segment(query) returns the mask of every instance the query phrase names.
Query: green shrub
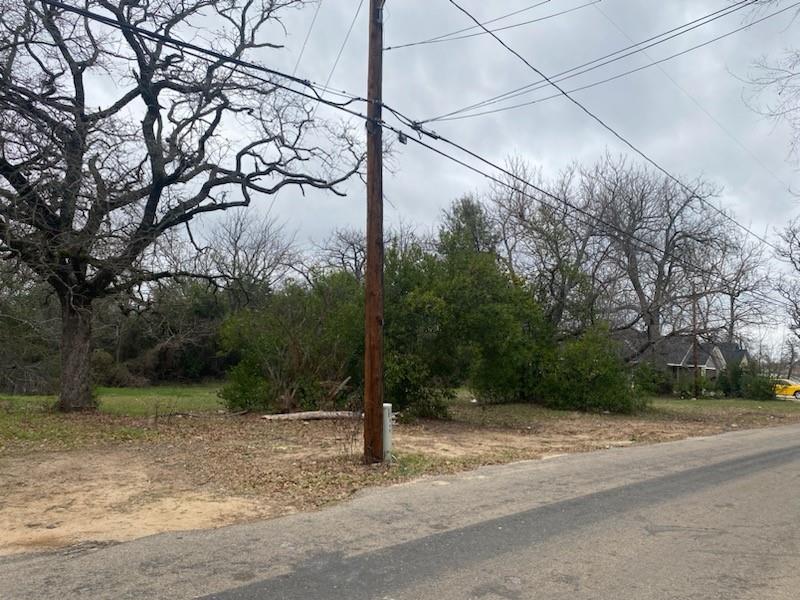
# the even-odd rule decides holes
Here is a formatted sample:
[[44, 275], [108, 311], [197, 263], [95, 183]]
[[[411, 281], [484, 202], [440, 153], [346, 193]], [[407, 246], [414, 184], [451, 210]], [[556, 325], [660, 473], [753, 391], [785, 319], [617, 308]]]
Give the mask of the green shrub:
[[420, 418], [432, 418], [443, 419], [448, 417], [447, 402], [455, 396], [452, 389], [432, 383], [432, 378], [426, 365], [420, 361], [417, 357], [395, 353], [391, 353], [386, 356], [385, 369], [385, 395], [386, 401], [392, 403], [393, 410], [402, 413], [404, 422]]
[[470, 386], [482, 401], [495, 403], [525, 401], [536, 397], [542, 374], [542, 365], [552, 359], [554, 340], [538, 306], [522, 289], [509, 289], [502, 301], [485, 307], [479, 317], [485, 323], [475, 343], [476, 351], [469, 377]]
[[[694, 388], [694, 380], [692, 371], [691, 370], [686, 373], [683, 373], [674, 387], [674, 393], [683, 399], [690, 399], [695, 397]], [[700, 388], [700, 392], [699, 399], [715, 397], [724, 392], [721, 388], [719, 382], [701, 376], [699, 384]]]
[[275, 411], [276, 407], [266, 380], [259, 372], [258, 368], [250, 362], [241, 362], [229, 371], [226, 385], [220, 390], [219, 394], [228, 409], [232, 411], [257, 410]]
[[742, 397], [749, 400], [768, 401], [777, 399], [774, 389], [773, 381], [769, 378], [759, 373], [758, 369], [754, 366], [743, 371], [742, 375], [741, 384]]
[[743, 397], [742, 381], [743, 371], [739, 365], [731, 365], [721, 373], [718, 379], [718, 389], [727, 397], [733, 398], [738, 397]]
[[730, 398], [736, 397], [737, 395], [734, 390], [729, 371], [731, 369], [724, 369], [719, 375], [717, 382], [717, 388], [725, 397]]
[[634, 368], [632, 374], [634, 390], [641, 396], [666, 395], [672, 394], [674, 389], [674, 385], [669, 373], [662, 369], [658, 369], [652, 363], [644, 362]]
[[595, 412], [633, 413], [645, 407], [647, 403], [633, 388], [618, 352], [614, 352], [614, 344], [607, 330], [593, 327], [579, 338], [565, 343], [559, 349], [556, 359], [545, 366], [541, 397], [544, 405], [553, 409]]
[[258, 310], [240, 312], [225, 321], [221, 330], [221, 344], [224, 351], [240, 356], [240, 364], [229, 371], [228, 382], [220, 394], [230, 409], [286, 412], [334, 407], [337, 400], [360, 385], [362, 368], [363, 342], [363, 291], [353, 275], [341, 272], [315, 277], [310, 285], [290, 284], [268, 298]]
[[148, 379], [138, 375], [132, 374], [126, 365], [116, 362], [113, 356], [107, 351], [100, 349], [95, 349], [92, 353], [91, 358], [92, 380], [95, 385], [110, 387], [143, 387], [150, 383]]

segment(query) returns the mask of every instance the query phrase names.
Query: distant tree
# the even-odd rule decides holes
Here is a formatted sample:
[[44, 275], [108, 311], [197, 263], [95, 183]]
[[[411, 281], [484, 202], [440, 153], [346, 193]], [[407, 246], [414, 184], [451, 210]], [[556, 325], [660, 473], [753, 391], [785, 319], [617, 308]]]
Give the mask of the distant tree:
[[12, 393], [50, 393], [57, 374], [57, 354], [55, 350], [59, 339], [53, 333], [58, 320], [58, 310], [48, 286], [35, 281], [28, 270], [9, 263], [0, 263], [0, 390]]
[[440, 227], [438, 249], [442, 254], [449, 255], [461, 252], [496, 254], [499, 237], [494, 229], [486, 208], [476, 199], [470, 196], [464, 196], [454, 202], [443, 214], [443, 221]]
[[326, 270], [342, 270], [351, 274], [359, 283], [363, 282], [366, 263], [366, 237], [363, 231], [352, 228], [339, 228], [334, 230], [330, 236], [316, 247], [313, 261], [316, 267]]
[[727, 243], [723, 246], [719, 263], [712, 272], [719, 282], [722, 316], [725, 326], [725, 340], [729, 342], [742, 342], [744, 331], [749, 327], [763, 325], [776, 320], [764, 298], [767, 293], [774, 288], [772, 277], [768, 265], [765, 248], [761, 243], [749, 241], [745, 235], [733, 235], [729, 233]]
[[666, 334], [691, 332], [691, 304], [695, 294], [705, 295], [718, 292], [719, 283], [704, 278], [708, 256], [716, 256], [720, 251], [720, 224], [702, 201], [712, 196], [715, 190], [703, 180], [692, 182], [687, 189], [671, 179], [625, 161], [607, 157], [584, 175], [593, 211], [602, 221], [603, 232], [611, 242], [610, 259], [618, 265], [624, 274], [624, 287], [618, 290], [618, 304], [629, 312], [631, 325], [637, 325], [647, 334], [642, 353], [652, 347]]
[[[772, 120], [785, 123], [791, 129], [790, 152], [795, 161], [800, 158], [800, 48], [787, 47], [777, 56], [763, 56], [754, 63], [750, 82], [755, 93], [753, 100], [750, 104], [753, 109]], [[779, 291], [788, 304], [789, 327], [800, 339], [800, 221], [796, 220], [784, 229], [781, 235], [781, 248], [778, 253], [779, 257], [789, 264], [792, 273], [779, 284]], [[755, 4], [753, 9], [756, 13], [766, 10], [766, 6], [781, 5], [783, 0], [765, 0]], [[794, 365], [794, 345], [792, 344], [790, 371]], [[800, 15], [800, 11], [794, 13], [795, 22]]]
[[785, 228], [781, 235], [781, 243], [779, 255], [790, 267], [790, 273], [779, 285], [779, 292], [787, 303], [790, 330], [800, 339], [800, 218]]
[[227, 295], [227, 300], [232, 311], [259, 303], [285, 279], [296, 259], [293, 239], [285, 234], [281, 225], [273, 217], [252, 215], [240, 208], [229, 213], [213, 227], [206, 237], [208, 272], [218, 276]]
[[[553, 181], [545, 181], [520, 158], [511, 158], [507, 167], [512, 176], [492, 187], [487, 200], [500, 240], [499, 247], [502, 260], [514, 278], [526, 283], [546, 312], [546, 316], [554, 328], [569, 336], [579, 333], [598, 318], [600, 312], [608, 309], [607, 297], [619, 278], [619, 269], [608, 260], [610, 244], [595, 220], [583, 212], [593, 209], [587, 202], [581, 175], [575, 167], [568, 168]], [[566, 201], [561, 202], [539, 190]]]
[[59, 408], [65, 411], [93, 409], [90, 379], [90, 352], [93, 304], [98, 299], [176, 275], [195, 276], [162, 265], [159, 243], [166, 233], [206, 213], [250, 205], [254, 197], [273, 194], [287, 186], [333, 189], [360, 168], [361, 153], [348, 131], [315, 121], [311, 105], [271, 83], [256, 82], [242, 69], [217, 60], [208, 61], [133, 30], [140, 25], [165, 36], [195, 36], [202, 30], [205, 45], [236, 59], [257, 60], [256, 54], [279, 46], [272, 41], [284, 10], [305, 4], [300, 0], [213, 1], [209, 0], [82, 0], [79, 7], [100, 12], [114, 21], [113, 28], [40, 0], [0, 0], [3, 21], [0, 27], [0, 257], [21, 262], [53, 289], [61, 305], [61, 374]]

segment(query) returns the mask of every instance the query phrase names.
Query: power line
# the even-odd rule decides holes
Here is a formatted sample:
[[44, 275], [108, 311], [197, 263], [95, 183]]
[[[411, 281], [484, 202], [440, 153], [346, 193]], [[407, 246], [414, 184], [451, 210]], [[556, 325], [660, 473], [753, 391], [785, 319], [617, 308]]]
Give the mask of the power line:
[[318, 0], [316, 8], [312, 19], [301, 48], [292, 71], [292, 76], [296, 75], [298, 69], [305, 52], [308, 43], [318, 17], [323, 1], [324, 0]]
[[350, 38], [356, 22], [364, 3], [364, 0], [360, 0], [352, 19], [343, 41], [338, 51], [337, 55], [326, 79], [325, 87], [328, 87]]
[[[649, 64], [616, 76], [611, 80], [654, 66], [658, 67], [665, 77], [694, 103], [700, 110], [706, 114], [708, 118], [730, 138], [782, 187], [791, 192], [791, 186], [784, 181], [771, 169], [750, 149], [736, 136], [721, 123], [701, 102], [682, 86], [661, 67], [661, 63], [699, 48], [734, 34], [793, 8], [798, 5], [793, 5], [784, 9], [761, 18], [733, 31], [683, 51], [660, 60], [654, 60], [647, 54], [646, 49], [657, 44], [652, 44], [640, 50], [650, 62]], [[551, 99], [561, 97], [561, 93], [537, 99], [532, 101], [492, 110], [451, 117], [445, 116], [424, 121], [422, 123], [428, 122], [458, 120], [465, 118], [472, 118], [534, 104]], [[512, 93], [522, 89], [530, 89], [528, 93], [547, 86], [546, 83], [531, 89], [527, 86], [508, 93], [503, 96], [495, 97], [499, 100], [492, 99], [447, 114], [450, 115], [455, 115], [460, 112], [471, 109], [477, 106], [486, 106], [500, 101], [504, 99], [509, 99], [524, 94], [520, 93]], [[629, 40], [633, 41], [631, 37], [598, 6], [594, 6], [596, 10]], [[581, 91], [609, 81], [609, 78], [599, 82], [569, 90], [570, 94], [576, 91]], [[728, 7], [726, 10], [731, 11], [719, 16], [726, 16], [737, 10], [745, 7], [753, 2], [744, 2], [744, 5], [737, 8]], [[570, 77], [572, 77], [583, 74], [594, 69], [587, 69]], [[632, 48], [647, 42], [649, 40], [645, 40], [627, 48]], [[553, 80], [560, 82], [570, 78], [569, 76]], [[603, 60], [604, 57], [584, 64], [591, 64]], [[614, 61], [609, 61], [596, 66], [596, 68], [606, 65]], [[701, 19], [703, 19], [723, 11], [718, 11]], [[577, 67], [563, 73], [568, 73], [581, 67]], [[624, 58], [633, 53], [630, 53], [618, 58]], [[712, 21], [706, 21], [700, 25], [704, 25]], [[660, 37], [660, 35], [649, 39], [651, 40]], [[687, 29], [684, 33], [691, 29]], [[615, 53], [608, 56], [613, 56]], [[558, 77], [560, 74], [553, 77]]]
[[[618, 234], [640, 245], [638, 251], [647, 248], [667, 256], [695, 273], [706, 275], [715, 278], [720, 274], [708, 270], [680, 257], [653, 243], [636, 236], [620, 227], [601, 218], [589, 211], [569, 201], [543, 189], [489, 160], [442, 136], [436, 138], [462, 150], [467, 154], [490, 166], [518, 182], [530, 187], [545, 196], [558, 202], [579, 213], [593, 222], [612, 229]], [[529, 194], [491, 174], [443, 151], [417, 138], [409, 137], [411, 141], [479, 175], [512, 191], [550, 208], [554, 206], [533, 195]], [[789, 303], [771, 298], [765, 294], [751, 290], [746, 293], [757, 297], [768, 303], [785, 309], [790, 307]], [[585, 219], [577, 218], [580, 223], [589, 224]], [[716, 284], [725, 284], [725, 280], [719, 279]], [[391, 127], [386, 127], [394, 131]]]
[[[199, 59], [209, 61], [209, 56], [219, 61], [222, 66], [235, 71], [232, 65], [264, 73], [285, 79], [309, 89], [313, 94], [307, 93], [271, 79], [249, 73], [245, 73], [248, 77], [270, 85], [276, 88], [331, 107], [363, 120], [367, 119], [365, 115], [348, 107], [356, 102], [368, 103], [366, 98], [345, 91], [324, 86], [308, 79], [303, 79], [260, 64], [229, 56], [208, 48], [204, 48], [177, 38], [154, 32], [84, 9], [68, 5], [58, 0], [40, 0], [44, 3], [73, 13], [116, 29], [133, 32], [152, 40], [157, 41]], [[416, 121], [394, 108], [382, 103], [381, 106], [407, 125], [416, 124]], [[347, 99], [347, 101], [337, 102], [323, 98], [321, 92], [333, 94]]]
[[[755, 238], [779, 252], [779, 248], [714, 205], [704, 198], [698, 195], [691, 189], [613, 128], [579, 101], [574, 98], [566, 91], [553, 81], [495, 34], [482, 26], [491, 36], [509, 52], [515, 56], [527, 66], [545, 80], [581, 110], [666, 176], [691, 194], [696, 196], [699, 200]], [[480, 22], [454, 0], [448, 0], [452, 4], [477, 24]]]
[[325, 87], [311, 80], [298, 77], [249, 61], [229, 56], [215, 50], [207, 48], [169, 36], [155, 32], [127, 23], [121, 22], [113, 18], [84, 9], [66, 4], [58, 0], [40, 0], [45, 4], [73, 13], [117, 29], [136, 33], [153, 41], [160, 42], [183, 51], [190, 50], [196, 58], [210, 56], [222, 62], [256, 70], [299, 84], [313, 91], [314, 95], [306, 95], [288, 86], [280, 84], [276, 81], [263, 79], [263, 81], [270, 84], [279, 89], [305, 96], [316, 101], [323, 101], [320, 91], [347, 98], [347, 102], [335, 102], [328, 100], [322, 102], [334, 106], [345, 107], [355, 102], [366, 102], [365, 98], [340, 90]]
[[[551, 193], [457, 143], [433, 132], [427, 131], [398, 111], [384, 106], [403, 122], [413, 125], [416, 132], [440, 141], [453, 147], [506, 175], [590, 219], [614, 230], [621, 235], [643, 246], [664, 254], [696, 272], [712, 276], [716, 274], [670, 253], [664, 248], [640, 238], [601, 218], [565, 199]], [[181, 50], [191, 50], [188, 54], [210, 62], [209, 57], [249, 69], [294, 80], [308, 86], [309, 82], [263, 66], [223, 55], [213, 50], [200, 48], [176, 38], [150, 32], [139, 27], [116, 21], [86, 10], [62, 4], [56, 0], [41, 0], [48, 5], [56, 6], [121, 30], [126, 29], [147, 37], [156, 36], [162, 43]], [[546, 206], [554, 207], [541, 199], [523, 192], [506, 182], [414, 137], [413, 133], [391, 125], [382, 120], [379, 124], [406, 140], [409, 140], [497, 183], [522, 194]], [[247, 72], [247, 76], [308, 99], [315, 100], [367, 122], [370, 120], [366, 115], [348, 107], [346, 103], [337, 103], [277, 83], [269, 79]], [[775, 300], [764, 297], [774, 304], [788, 308], [788, 304], [778, 304]]]
[[[483, 22], [484, 25], [490, 24], [531, 10], [551, 2], [551, 0], [544, 0], [526, 7], [500, 16]], [[438, 40], [479, 28], [476, 26], [470, 26], [449, 33], [440, 35], [423, 41], [405, 45], [392, 47], [386, 47], [384, 50], [396, 49], [401, 47], [405, 47], [409, 45], [417, 45], [425, 43], [431, 43]]]
[[[729, 5], [679, 26], [626, 47], [552, 75], [551, 78], [560, 82], [589, 72], [596, 69], [629, 57], [657, 45], [664, 43], [751, 5], [759, 0], [741, 0], [735, 4]], [[472, 110], [488, 106], [533, 92], [548, 86], [544, 78], [481, 101], [424, 121], [431, 122], [437, 121]]]
[[[736, 29], [671, 55], [589, 84], [579, 86], [568, 90], [570, 94], [602, 85], [659, 65], [731, 36], [764, 21], [800, 6], [800, 1]], [[456, 114], [468, 110], [467, 108], [447, 113], [455, 116], [442, 116], [422, 121], [422, 123], [453, 121], [488, 115], [533, 105], [545, 101], [561, 97], [561, 93], [555, 94], [516, 104], [489, 110], [466, 114]], [[542, 85], [538, 85], [536, 89], [543, 89], [549, 85], [545, 83]], [[564, 77], [553, 81], [561, 82], [571, 77]], [[478, 104], [495, 104], [496, 102], [486, 101]]]
[[[394, 50], [421, 45], [433, 44], [465, 39], [505, 30], [516, 28], [535, 23], [547, 20], [573, 12], [601, 2], [603, 0], [592, 0], [590, 2], [541, 17], [518, 23], [501, 27], [491, 30], [486, 29], [484, 25], [494, 22], [500, 18], [477, 24], [485, 30], [471, 34], [457, 35], [454, 34], [477, 28], [478, 25], [463, 29], [458, 32], [453, 32], [424, 40], [402, 44], [394, 46], [385, 47], [384, 50]], [[533, 7], [545, 4], [543, 2]]]
[[[791, 193], [791, 187], [785, 182], [771, 169], [747, 146], [704, 106], [702, 102], [677, 81], [659, 64], [658, 67], [659, 71], [701, 111], [724, 133], [735, 143], [755, 162], [779, 184]], [[633, 41], [626, 31], [599, 6], [595, 6], [596, 10], [616, 29], [626, 38], [630, 41]], [[642, 52], [649, 62], [654, 64], [654, 59], [651, 58], [647, 52]]]

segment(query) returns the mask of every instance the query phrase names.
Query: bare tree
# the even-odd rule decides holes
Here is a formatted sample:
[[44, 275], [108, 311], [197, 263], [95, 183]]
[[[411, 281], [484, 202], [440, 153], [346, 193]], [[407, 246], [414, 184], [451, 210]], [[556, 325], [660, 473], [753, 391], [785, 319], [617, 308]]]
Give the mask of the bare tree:
[[790, 323], [789, 327], [798, 338], [800, 338], [800, 218], [791, 223], [781, 234], [782, 245], [779, 255], [788, 265], [791, 271], [779, 284], [779, 292], [787, 302], [787, 310]]
[[714, 190], [703, 181], [695, 181], [688, 190], [674, 181], [627, 162], [607, 157], [592, 170], [584, 172], [584, 181], [596, 215], [603, 221], [602, 228], [612, 245], [611, 258], [624, 273], [625, 286], [617, 290], [619, 306], [628, 307], [631, 326], [640, 322], [646, 336], [641, 352], [654, 346], [665, 335], [674, 335], [691, 331], [691, 304], [696, 294], [707, 295], [714, 289], [703, 289], [706, 257], [718, 254], [719, 221], [712, 218], [702, 200], [712, 195]]
[[[580, 212], [589, 208], [580, 177], [575, 167], [568, 168], [553, 182], [545, 182], [522, 159], [512, 158], [506, 167], [514, 176], [493, 187], [488, 197], [495, 228], [500, 237], [499, 252], [511, 275], [529, 284], [546, 310], [549, 321], [559, 330], [569, 334], [579, 331], [597, 318], [601, 306], [607, 306], [602, 297], [614, 286], [615, 275], [607, 258], [610, 245], [595, 221]], [[563, 203], [543, 194], [540, 189], [568, 202]], [[522, 182], [535, 182], [536, 186]]]
[[714, 274], [719, 280], [720, 291], [719, 295], [726, 330], [725, 339], [729, 342], [738, 342], [742, 340], [744, 330], [752, 326], [764, 325], [769, 321], [770, 310], [764, 299], [767, 292], [773, 289], [772, 278], [763, 244], [748, 241], [747, 236], [728, 234], [729, 239], [723, 248], [722, 259], [714, 270]]
[[366, 237], [363, 231], [352, 228], [337, 228], [326, 240], [316, 246], [314, 260], [315, 265], [324, 270], [344, 271], [352, 275], [359, 283], [363, 282], [366, 263]]
[[[787, 48], [778, 56], [763, 56], [754, 63], [750, 82], [755, 93], [750, 105], [755, 111], [769, 118], [786, 123], [792, 131], [790, 146], [791, 155], [796, 161], [800, 156], [800, 48]], [[800, 337], [800, 280], [800, 222], [794, 221], [782, 232], [781, 239], [783, 248], [778, 252], [779, 257], [786, 261], [793, 273], [782, 280], [779, 286], [779, 292], [788, 303], [788, 314], [792, 331]], [[754, 12], [764, 11], [766, 6], [780, 4], [782, 0], [764, 0], [755, 4]], [[800, 15], [800, 10], [794, 13], [795, 21]]]
[[62, 318], [61, 410], [92, 409], [89, 361], [93, 301], [143, 283], [177, 275], [150, 262], [158, 240], [168, 231], [205, 213], [249, 205], [254, 196], [272, 194], [287, 186], [333, 189], [360, 168], [361, 153], [346, 127], [337, 130], [312, 120], [312, 108], [281, 88], [278, 79], [261, 82], [221, 60], [207, 60], [135, 30], [140, 25], [167, 36], [191, 35], [227, 57], [253, 59], [278, 45], [272, 41], [281, 30], [281, 12], [304, 3], [300, 0], [252, 0], [245, 2], [206, 0], [81, 0], [79, 7], [101, 13], [114, 21], [111, 26], [54, 6], [46, 0], [0, 0], [3, 16], [0, 26], [0, 256], [22, 261], [54, 289], [60, 301]]
[[213, 228], [207, 237], [209, 270], [220, 276], [228, 292], [232, 310], [237, 310], [267, 296], [286, 276], [294, 259], [293, 238], [286, 236], [281, 225], [269, 215], [258, 217], [241, 210], [234, 210]]
[[[800, 106], [800, 49], [786, 48], [777, 56], [760, 56], [753, 64], [749, 82], [754, 93], [748, 101], [750, 108], [760, 114], [776, 121], [781, 121], [789, 125], [792, 131], [790, 146], [791, 153], [796, 160], [800, 151], [800, 115], [797, 110]], [[757, 17], [770, 6], [783, 4], [783, 0], [762, 0], [753, 4], [753, 12]], [[800, 10], [794, 10], [795, 21], [800, 15]]]

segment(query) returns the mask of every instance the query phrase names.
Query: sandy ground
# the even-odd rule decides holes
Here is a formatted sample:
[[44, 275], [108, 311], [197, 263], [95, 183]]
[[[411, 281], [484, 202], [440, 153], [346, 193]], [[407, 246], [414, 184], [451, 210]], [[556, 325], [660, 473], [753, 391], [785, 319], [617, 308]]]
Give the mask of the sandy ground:
[[730, 428], [729, 424], [686, 421], [651, 421], [634, 418], [608, 419], [578, 415], [574, 419], [554, 420], [517, 429], [483, 428], [448, 421], [396, 426], [394, 446], [400, 460], [393, 467], [359, 465], [360, 431], [348, 422], [270, 423], [250, 417], [189, 419], [159, 425], [154, 440], [62, 451], [10, 449], [0, 459], [0, 554], [47, 550], [82, 544], [99, 544], [127, 540], [165, 531], [210, 528], [311, 509], [346, 498], [365, 486], [391, 484], [426, 475], [453, 472], [486, 464], [538, 458], [542, 456], [713, 434]]
[[67, 546], [80, 542], [130, 539], [163, 531], [216, 527], [258, 515], [259, 503], [249, 498], [216, 495], [195, 491], [186, 479], [153, 463], [145, 453], [130, 449], [111, 449], [101, 453], [94, 451], [77, 451], [45, 454], [3, 459], [0, 463], [4, 485], [0, 497], [0, 555], [19, 551]]

